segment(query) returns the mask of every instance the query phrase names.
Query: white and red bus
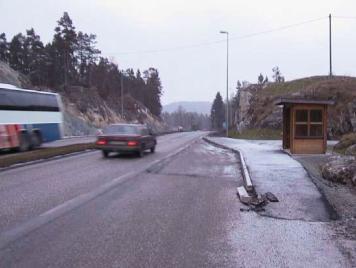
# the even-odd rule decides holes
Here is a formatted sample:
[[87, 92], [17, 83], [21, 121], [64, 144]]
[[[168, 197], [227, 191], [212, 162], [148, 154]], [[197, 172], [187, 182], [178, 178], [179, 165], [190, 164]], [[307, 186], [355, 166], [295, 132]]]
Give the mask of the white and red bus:
[[61, 109], [62, 105], [60, 96], [54, 93], [23, 89], [18, 88], [12, 85], [0, 83], [0, 149], [17, 149], [21, 151], [25, 151], [39, 146], [44, 142], [54, 141], [62, 138], [62, 125], [63, 119]]

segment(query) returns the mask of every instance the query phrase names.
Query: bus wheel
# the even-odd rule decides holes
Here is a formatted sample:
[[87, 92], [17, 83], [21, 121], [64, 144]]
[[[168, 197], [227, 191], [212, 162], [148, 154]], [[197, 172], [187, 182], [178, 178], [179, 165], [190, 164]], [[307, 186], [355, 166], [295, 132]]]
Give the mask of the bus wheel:
[[42, 141], [40, 133], [36, 132], [34, 133], [32, 133], [32, 138], [31, 136], [32, 143], [31, 141], [32, 148], [36, 148], [41, 146]]
[[27, 133], [21, 133], [20, 136], [20, 140], [19, 151], [24, 152], [24, 151], [28, 151], [30, 149], [31, 145], [29, 137]]

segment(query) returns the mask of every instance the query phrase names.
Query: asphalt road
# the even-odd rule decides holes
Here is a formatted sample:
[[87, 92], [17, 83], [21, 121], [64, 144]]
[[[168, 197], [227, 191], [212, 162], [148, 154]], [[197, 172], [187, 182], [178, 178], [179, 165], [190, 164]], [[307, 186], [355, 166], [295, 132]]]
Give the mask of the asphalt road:
[[[203, 133], [180, 133], [160, 137], [157, 153], [147, 155], [142, 159], [131, 157], [113, 157], [105, 161], [97, 152], [84, 154], [8, 171], [1, 173], [0, 187], [1, 191], [1, 225], [0, 248], [1, 267], [45, 267], [49, 266], [72, 267], [105, 267], [136, 267], [199, 266], [232, 263], [228, 256], [229, 248], [225, 243], [226, 227], [237, 214], [239, 205], [236, 201], [235, 187], [242, 182], [235, 156], [206, 144], [198, 139]], [[157, 163], [148, 171], [127, 178], [111, 189], [50, 221], [43, 224], [38, 218], [51, 214], [53, 208], [86, 192], [95, 191], [101, 185], [146, 163], [162, 158], [192, 141], [196, 142], [176, 156], [166, 159], [163, 164]], [[14, 230], [22, 233], [14, 241], [4, 242], [7, 234], [11, 234]], [[29, 232], [21, 232], [28, 222], [33, 223], [38, 226]]]
[[183, 133], [179, 134], [172, 134], [158, 137], [157, 153], [153, 154], [148, 153], [141, 159], [134, 156], [114, 156], [108, 159], [102, 158], [99, 151], [90, 152], [37, 164], [22, 167], [6, 171], [0, 173], [0, 232], [8, 230], [19, 224], [43, 213], [57, 206], [82, 194], [89, 192], [121, 175], [126, 174], [160, 159], [191, 142], [198, 137], [202, 136], [202, 133]]
[[238, 160], [233, 153], [209, 145], [200, 139], [205, 133], [179, 133], [159, 137], [159, 145], [155, 154], [148, 153], [143, 159], [128, 156], [103, 159], [99, 152], [92, 152], [0, 172], [0, 267], [283, 267], [348, 267], [348, 262], [333, 241], [329, 227], [326, 222], [289, 221], [260, 216], [252, 212], [240, 212], [241, 205], [236, 196], [236, 187], [242, 184]]

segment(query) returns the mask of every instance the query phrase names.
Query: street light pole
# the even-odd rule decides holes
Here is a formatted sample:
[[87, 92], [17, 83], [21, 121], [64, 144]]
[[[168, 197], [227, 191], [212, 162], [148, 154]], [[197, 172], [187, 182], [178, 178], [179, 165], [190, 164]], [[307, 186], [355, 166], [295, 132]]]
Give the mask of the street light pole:
[[124, 89], [123, 91], [124, 82], [123, 84], [124, 75], [124, 71], [122, 71], [121, 74], [121, 80], [120, 78], [121, 82], [120, 80], [121, 84], [121, 115], [123, 119], [124, 117], [124, 106], [123, 101], [124, 103], [123, 97]]
[[332, 16], [333, 15], [329, 14], [329, 75], [331, 78], [333, 74], [332, 71], [332, 35], [331, 37], [332, 33], [332, 24], [331, 19], [332, 21]]
[[226, 101], [227, 99], [226, 108], [226, 137], [230, 136], [229, 135], [228, 133], [229, 129], [229, 94], [228, 90], [229, 76], [229, 32], [225, 31], [220, 31], [221, 34], [226, 34], [226, 46], [227, 44], [226, 59]]

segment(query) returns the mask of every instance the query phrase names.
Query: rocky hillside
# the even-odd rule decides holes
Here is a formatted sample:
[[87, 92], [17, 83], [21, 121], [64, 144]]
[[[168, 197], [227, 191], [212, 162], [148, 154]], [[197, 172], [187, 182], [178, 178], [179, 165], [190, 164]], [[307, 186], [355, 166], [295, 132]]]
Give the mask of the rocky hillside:
[[[155, 131], [159, 132], [164, 131], [166, 127], [161, 119], [151, 114], [147, 108], [128, 94], [124, 98], [125, 119], [120, 116], [120, 98], [112, 99], [108, 102], [104, 101], [102, 97], [100, 97], [98, 89], [94, 88], [88, 88], [76, 86], [72, 86], [65, 89], [61, 88], [51, 89], [36, 88], [39, 90], [56, 92], [61, 95], [64, 106], [64, 130], [66, 136], [95, 134], [97, 129], [102, 127], [110, 123], [127, 122], [134, 122], [145, 123], [151, 126]], [[28, 78], [10, 68], [7, 64], [0, 61], [0, 83], [6, 83], [25, 88], [33, 88]]]
[[352, 77], [348, 77], [336, 76], [332, 78], [325, 76], [317, 76], [281, 83], [270, 83], [263, 85], [257, 85], [253, 84], [239, 90], [237, 97], [237, 107], [234, 114], [234, 120], [238, 131], [254, 128], [281, 129], [282, 121], [282, 108], [275, 105], [274, 103], [279, 97], [313, 98], [335, 101], [335, 105], [331, 106], [329, 110], [329, 122], [328, 131], [329, 137], [338, 137], [345, 133], [356, 131], [356, 78]]

